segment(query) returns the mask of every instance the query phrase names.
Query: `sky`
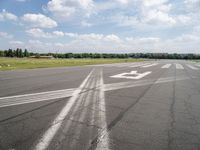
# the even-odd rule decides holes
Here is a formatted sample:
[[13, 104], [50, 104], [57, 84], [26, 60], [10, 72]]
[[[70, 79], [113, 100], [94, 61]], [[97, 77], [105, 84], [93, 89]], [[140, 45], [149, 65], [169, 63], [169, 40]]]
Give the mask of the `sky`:
[[200, 53], [200, 0], [0, 0], [0, 49], [17, 48], [26, 48], [30, 51], [35, 52], [55, 52], [64, 53], [71, 52], [75, 53], [80, 52], [117, 53], [137, 53], [141, 52], [176, 53]]

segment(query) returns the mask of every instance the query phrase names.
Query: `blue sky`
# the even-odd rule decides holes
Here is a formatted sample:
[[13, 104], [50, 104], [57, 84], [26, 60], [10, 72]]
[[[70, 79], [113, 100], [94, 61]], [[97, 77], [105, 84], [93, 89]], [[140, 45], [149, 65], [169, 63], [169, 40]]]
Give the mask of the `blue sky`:
[[113, 52], [117, 53], [130, 52], [158, 52], [181, 53], [200, 53], [200, 0], [0, 0], [0, 49], [17, 48], [26, 48], [34, 52]]

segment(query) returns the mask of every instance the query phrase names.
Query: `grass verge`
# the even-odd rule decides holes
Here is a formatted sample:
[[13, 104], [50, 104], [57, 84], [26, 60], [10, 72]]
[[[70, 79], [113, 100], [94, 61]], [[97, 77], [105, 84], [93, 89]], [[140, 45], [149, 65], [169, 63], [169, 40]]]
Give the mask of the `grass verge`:
[[1, 71], [10, 70], [25, 69], [44, 68], [56, 67], [75, 66], [91, 65], [98, 64], [105, 64], [116, 63], [135, 62], [140, 62], [145, 60], [139, 59], [39, 59], [21, 58], [0, 58], [0, 69]]

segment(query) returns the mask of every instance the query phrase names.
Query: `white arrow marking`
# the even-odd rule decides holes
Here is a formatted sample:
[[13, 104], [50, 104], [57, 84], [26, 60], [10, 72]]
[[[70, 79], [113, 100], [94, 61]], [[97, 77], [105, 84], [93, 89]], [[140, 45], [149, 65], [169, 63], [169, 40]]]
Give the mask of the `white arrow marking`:
[[129, 73], [123, 73], [112, 76], [109, 77], [113, 78], [117, 78], [132, 79], [136, 79], [137, 80], [142, 78], [150, 74], [151, 73], [153, 72], [148, 71], [150, 72], [140, 73], [136, 72], [138, 71], [132, 71]]

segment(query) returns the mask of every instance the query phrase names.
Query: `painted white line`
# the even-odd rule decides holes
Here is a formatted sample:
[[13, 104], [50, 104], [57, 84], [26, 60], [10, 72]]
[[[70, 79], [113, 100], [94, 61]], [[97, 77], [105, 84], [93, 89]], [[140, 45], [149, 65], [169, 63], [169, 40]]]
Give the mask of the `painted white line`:
[[142, 66], [142, 68], [146, 68], [158, 65], [158, 63], [153, 63], [153, 64]]
[[199, 70], [200, 69], [191, 65], [187, 64], [187, 66], [191, 69], [195, 70]]
[[46, 95], [54, 93], [65, 92], [70, 90], [74, 90], [76, 88], [72, 88], [70, 89], [65, 89], [53, 91], [41, 92], [37, 93], [25, 94], [12, 96], [2, 97], [0, 97], [0, 101], [3, 99], [20, 98], [25, 97], [35, 96], [40, 95]]
[[145, 63], [141, 64], [136, 64], [128, 67], [136, 68], [134, 67], [140, 67], [145, 65], [149, 65], [149, 63]]
[[144, 86], [152, 84], [159, 84], [163, 83], [174, 82], [175, 80], [178, 81], [187, 80], [191, 78], [187, 77], [180, 77], [176, 79], [174, 77], [171, 77], [167, 78], [160, 78], [156, 83], [154, 78], [154, 80], [150, 79], [152, 80], [143, 80], [132, 82], [123, 82], [111, 84], [107, 84], [103, 86], [105, 86], [105, 91], [120, 90], [118, 89], [129, 88], [141, 86]]
[[[36, 102], [49, 100], [56, 99], [60, 98], [71, 97], [76, 89], [75, 88], [73, 89], [67, 89], [55, 91], [46, 92], [23, 95], [20, 96], [20, 95], [8, 97], [1, 97], [0, 103], [0, 107], [13, 106], [23, 104], [32, 103]], [[145, 81], [145, 83], [149, 83], [150, 80], [139, 80], [141, 81], [127, 82], [123, 82], [110, 84], [106, 84], [103, 86], [107, 87], [105, 89], [105, 91], [108, 91], [123, 88], [125, 83], [125, 88], [127, 85], [127, 89], [128, 88], [130, 84], [130, 87], [136, 87], [137, 85], [141, 86]], [[170, 78], [161, 78], [161, 80], [167, 80]], [[48, 93], [46, 94], [42, 95], [44, 94], [42, 93]], [[198, 77], [193, 77], [196, 78]], [[147, 84], [143, 84], [145, 85]]]
[[74, 91], [73, 95], [63, 108], [59, 114], [57, 115], [55, 119], [51, 124], [50, 128], [46, 131], [37, 144], [34, 149], [37, 150], [43, 150], [47, 149], [50, 143], [57, 132], [61, 126], [65, 117], [66, 117], [74, 103], [75, 103], [79, 95], [79, 94], [84, 87], [91, 75], [93, 71], [94, 70], [92, 70], [82, 83], [79, 88]]
[[165, 64], [165, 65], [160, 68], [163, 68], [164, 69], [172, 67], [171, 66], [171, 64]]
[[143, 63], [136, 62], [134, 63], [126, 63], [120, 64], [116, 67], [125, 67], [138, 66], [139, 65], [140, 67]]
[[184, 69], [184, 67], [180, 64], [176, 64], [176, 69]]
[[6, 97], [1, 97], [0, 100], [0, 108], [3, 107], [18, 105], [29, 103], [31, 103], [43, 101], [54, 100], [52, 99], [66, 98], [72, 96], [73, 92], [74, 92], [75, 88], [71, 89], [67, 89], [54, 91], [45, 92], [30, 94], [21, 95]]
[[152, 73], [153, 72], [148, 71], [150, 72], [139, 73], [136, 71], [132, 71], [129, 73], [123, 73], [112, 76], [109, 77], [113, 78], [117, 78], [132, 79], [137, 79], [137, 80], [142, 78]]
[[[75, 115], [80, 108], [81, 106], [85, 105], [85, 103], [89, 100], [88, 97], [85, 101], [85, 95], [88, 93], [86, 92], [81, 92], [79, 97], [78, 98], [76, 102], [73, 106], [73, 108], [70, 113], [70, 117], [70, 121], [65, 121], [67, 122], [63, 125], [62, 133], [65, 133], [59, 135], [59, 137], [57, 137], [56, 142], [57, 143], [53, 143], [60, 146], [57, 146], [55, 150], [59, 150], [61, 145], [63, 144], [59, 144], [67, 137], [64, 135], [66, 134], [72, 129], [73, 121], [71, 121], [72, 120], [81, 121], [79, 117], [75, 116]], [[69, 145], [70, 143], [69, 148], [73, 149], [70, 147], [72, 147], [74, 143], [74, 136], [77, 137], [78, 132], [77, 131], [81, 132], [80, 131], [80, 126], [77, 127], [73, 126], [73, 130], [75, 133], [71, 136], [72, 140], [73, 141], [69, 143]], [[91, 84], [95, 82], [88, 81], [86, 85], [85, 84], [85, 88], [92, 88], [92, 85]], [[90, 89], [88, 92], [91, 93]], [[82, 112], [81, 115], [83, 114]], [[92, 100], [91, 98], [90, 100]], [[84, 110], [83, 111], [84, 113]], [[78, 138], [75, 138], [76, 139]]]
[[119, 64], [115, 67], [126, 67], [132, 64], [128, 63], [122, 63], [124, 64]]
[[143, 64], [134, 64], [136, 65], [128, 66], [132, 68], [139, 67]]
[[198, 64], [195, 65], [199, 67], [200, 67], [200, 66], [199, 62]]
[[[89, 90], [88, 92], [84, 92], [80, 94], [80, 95], [77, 99], [77, 104], [78, 102], [80, 106], [81, 105], [88, 106], [91, 102], [92, 101], [97, 97], [94, 96], [96, 96], [93, 90]], [[72, 141], [68, 144], [71, 144], [69, 145], [69, 149], [73, 149], [74, 147], [74, 145], [76, 145], [78, 141], [76, 140], [80, 138], [82, 129], [83, 129], [83, 126], [82, 125], [78, 125], [76, 126], [75, 127], [75, 128], [73, 132], [74, 135], [70, 136], [72, 137]], [[88, 110], [83, 108], [81, 111], [81, 112], [80, 116], [76, 117], [73, 119], [74, 116], [72, 116], [72, 120], [75, 120], [80, 122], [84, 122], [87, 114], [88, 112]], [[90, 79], [88, 80], [89, 84], [84, 88], [88, 88], [90, 89], [95, 88], [95, 82], [96, 82], [93, 77], [90, 81]], [[67, 134], [70, 129], [71, 131], [72, 125], [70, 121], [68, 127], [68, 129], [63, 133], [66, 133]], [[77, 111], [80, 107], [78, 107], [76, 111], [72, 111], [76, 113]], [[84, 100], [84, 104], [83, 102]], [[60, 140], [59, 141], [60, 143]]]
[[[92, 105], [93, 110], [92, 111], [90, 122], [91, 125], [94, 125], [95, 119], [96, 117], [99, 126], [103, 128], [108, 126], [107, 125], [105, 103], [104, 89], [103, 76], [102, 69], [100, 73], [100, 71], [95, 72], [95, 70], [87, 82], [87, 85], [84, 87], [88, 89], [92, 89], [94, 90], [89, 90], [86, 92], [81, 92], [79, 96], [75, 105], [70, 113], [70, 120], [74, 120], [80, 122], [84, 122], [86, 116], [91, 110], [87, 108], [88, 105]], [[72, 130], [72, 125], [74, 125], [73, 128], [73, 135], [71, 135], [71, 139], [72, 139], [68, 146], [68, 149], [73, 149], [74, 147], [77, 143], [82, 131], [84, 130], [82, 125], [77, 125], [72, 124], [72, 121], [68, 121], [63, 125], [62, 132], [64, 134], [59, 135], [59, 137], [57, 137], [56, 141], [58, 141], [58, 145], [60, 143], [66, 138], [65, 135]], [[104, 137], [104, 139], [99, 138], [98, 141], [103, 141], [103, 147], [107, 150], [109, 150], [109, 139], [108, 134], [107, 132], [107, 136]], [[97, 145], [97, 149], [101, 150], [102, 145], [102, 142]], [[89, 131], [88, 133], [92, 141], [93, 135]], [[77, 113], [77, 110], [81, 111], [80, 115], [81, 116], [77, 115], [73, 115]], [[55, 150], [56, 150], [60, 149], [59, 145]], [[86, 108], [83, 107], [86, 106]], [[103, 110], [105, 111], [100, 111]], [[97, 115], [99, 116], [94, 116]]]
[[100, 136], [98, 140], [100, 142], [97, 145], [96, 150], [107, 150], [111, 149], [109, 147], [109, 134], [107, 128], [106, 110], [105, 105], [106, 107], [105, 100], [105, 93], [104, 95], [105, 88], [104, 90], [103, 74], [101, 70], [100, 84], [99, 82], [100, 86], [98, 87], [100, 87], [99, 96], [100, 102], [99, 104], [100, 110], [105, 110], [105, 113], [104, 111], [100, 111], [101, 123], [102, 125], [100, 126], [104, 126], [103, 128], [104, 130], [104, 132], [105, 133], [101, 134], [105, 136]]

